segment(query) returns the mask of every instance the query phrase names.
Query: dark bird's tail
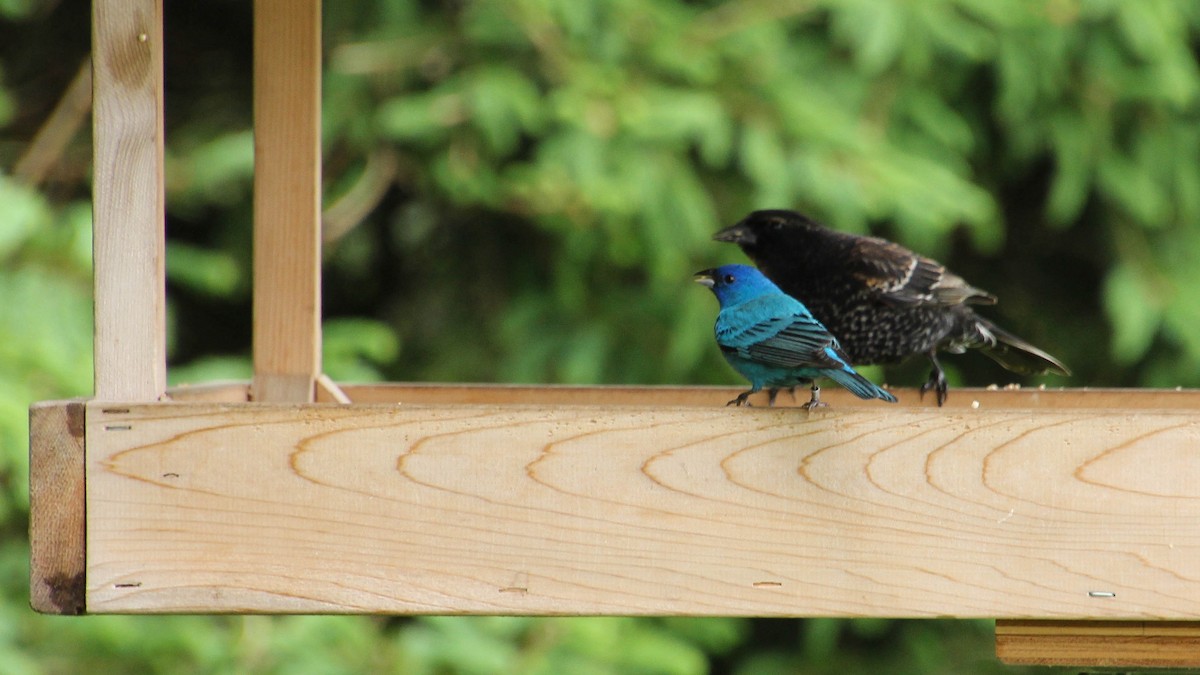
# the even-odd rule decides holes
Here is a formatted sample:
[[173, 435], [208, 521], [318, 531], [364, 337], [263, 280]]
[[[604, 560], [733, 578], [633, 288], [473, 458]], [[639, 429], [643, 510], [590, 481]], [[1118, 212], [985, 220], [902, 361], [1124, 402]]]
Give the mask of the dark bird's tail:
[[1055, 374], [1070, 375], [1070, 370], [1062, 363], [1054, 357], [1022, 339], [1008, 332], [982, 317], [976, 317], [977, 323], [976, 328], [983, 338], [984, 344], [979, 345], [982, 352], [1005, 368], [1013, 372], [1031, 375]]
[[894, 402], [898, 401], [893, 395], [879, 387], [862, 375], [851, 369], [829, 369], [823, 371], [823, 374], [849, 390], [861, 399], [879, 399], [889, 402]]

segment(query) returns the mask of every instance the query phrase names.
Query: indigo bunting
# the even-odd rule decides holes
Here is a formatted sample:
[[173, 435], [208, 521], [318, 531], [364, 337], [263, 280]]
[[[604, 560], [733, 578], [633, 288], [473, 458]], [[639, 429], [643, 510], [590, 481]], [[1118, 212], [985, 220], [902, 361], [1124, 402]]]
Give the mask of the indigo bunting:
[[819, 390], [814, 381], [820, 377], [829, 377], [865, 400], [875, 398], [895, 403], [896, 398], [853, 370], [836, 340], [802, 303], [787, 295], [755, 268], [744, 265], [726, 265], [696, 273], [695, 280], [711, 289], [721, 306], [715, 324], [716, 339], [723, 355], [733, 368], [750, 381], [751, 389], [740, 394], [726, 405], [749, 405], [747, 397], [765, 387], [771, 388], [771, 403], [779, 388], [812, 384], [812, 399], [803, 406], [808, 409], [824, 405], [819, 399]]
[[755, 211], [738, 223], [715, 234], [714, 240], [737, 243], [761, 271], [786, 293], [802, 301], [839, 341], [853, 365], [894, 363], [920, 353], [930, 359], [933, 370], [920, 390], [922, 395], [934, 389], [939, 407], [947, 397], [947, 382], [937, 352], [962, 353], [968, 348], [978, 349], [1010, 371], [1028, 374], [1070, 374], [1066, 366], [1050, 355], [977, 314], [970, 306], [996, 304], [996, 297], [970, 285], [937, 262], [884, 239], [840, 233], [827, 228], [800, 213], [784, 210]]

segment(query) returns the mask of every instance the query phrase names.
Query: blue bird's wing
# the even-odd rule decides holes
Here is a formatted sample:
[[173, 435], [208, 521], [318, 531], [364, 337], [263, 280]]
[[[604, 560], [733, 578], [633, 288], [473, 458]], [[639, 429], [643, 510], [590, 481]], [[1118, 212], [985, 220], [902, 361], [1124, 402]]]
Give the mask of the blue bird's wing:
[[829, 368], [839, 368], [845, 365], [844, 361], [835, 360], [834, 339], [816, 320], [796, 316], [794, 321], [774, 336], [744, 348], [746, 357], [764, 364], [786, 368], [808, 367]]
[[787, 296], [773, 295], [723, 310], [719, 315], [716, 330], [717, 341], [723, 350], [764, 365], [788, 369], [801, 367], [838, 368], [844, 367], [847, 361], [832, 335], [799, 303]]

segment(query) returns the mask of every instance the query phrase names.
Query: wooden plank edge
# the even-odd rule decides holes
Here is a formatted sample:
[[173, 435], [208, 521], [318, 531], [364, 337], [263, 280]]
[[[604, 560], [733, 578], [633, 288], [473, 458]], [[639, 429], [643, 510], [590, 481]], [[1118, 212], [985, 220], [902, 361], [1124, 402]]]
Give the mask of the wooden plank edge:
[[35, 403], [30, 409], [30, 517], [29, 534], [31, 550], [30, 571], [30, 606], [37, 612], [48, 614], [78, 615], [86, 612], [85, 415], [87, 410], [82, 400]]
[[1112, 668], [1116, 667], [1161, 668], [1200, 668], [1200, 622], [1182, 621], [1071, 621], [1034, 620], [996, 620], [996, 654], [998, 659], [1010, 665], [1059, 666]]
[[[603, 385], [599, 386], [448, 383], [389, 383], [355, 384], [342, 383], [341, 388], [356, 403], [485, 404], [675, 405], [721, 406], [742, 391], [744, 387], [650, 385]], [[1124, 413], [1130, 410], [1200, 410], [1200, 390], [1187, 389], [1049, 388], [1032, 387], [1028, 388], [953, 388], [943, 409], [1110, 409]], [[822, 399], [834, 406], [857, 407], [890, 406], [882, 402], [861, 400], [843, 388], [833, 385], [822, 388]], [[900, 407], [937, 408], [932, 396], [922, 398], [918, 389], [893, 387], [887, 389], [898, 397]], [[807, 391], [798, 391], [795, 398], [784, 392], [777, 397], [776, 407], [797, 407], [808, 400]], [[755, 406], [766, 406], [766, 392], [750, 397]]]
[[229, 403], [248, 402], [250, 398], [250, 383], [246, 381], [221, 381], [201, 384], [185, 384], [172, 387], [167, 390], [167, 399], [171, 401], [202, 402], [218, 402]]
[[[476, 405], [622, 405], [720, 407], [744, 389], [736, 387], [656, 385], [530, 385], [463, 383], [333, 383], [353, 404]], [[1124, 414], [1132, 410], [1200, 410], [1200, 389], [1035, 388], [1014, 389], [954, 388], [944, 409], [1111, 409]], [[235, 402], [248, 400], [249, 382], [227, 382], [208, 385], [181, 386], [171, 389], [169, 395], [174, 400]], [[839, 386], [823, 387], [822, 399], [836, 406], [888, 406], [876, 401], [861, 401]], [[933, 408], [932, 396], [922, 400], [916, 388], [890, 388], [900, 399], [899, 406]], [[807, 392], [799, 392], [795, 400], [783, 392], [776, 401], [778, 407], [795, 407], [807, 401]], [[337, 398], [317, 383], [318, 402], [334, 402]], [[750, 399], [757, 406], [766, 405], [766, 393], [760, 393]]]

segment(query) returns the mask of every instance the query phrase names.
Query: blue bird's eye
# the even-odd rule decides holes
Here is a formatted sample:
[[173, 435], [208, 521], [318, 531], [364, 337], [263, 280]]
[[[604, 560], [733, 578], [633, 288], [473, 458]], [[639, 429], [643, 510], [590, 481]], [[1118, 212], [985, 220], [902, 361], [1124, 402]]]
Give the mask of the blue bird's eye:
[[735, 277], [731, 274], [726, 274], [723, 280], [726, 285], [734, 283], [735, 279]]

